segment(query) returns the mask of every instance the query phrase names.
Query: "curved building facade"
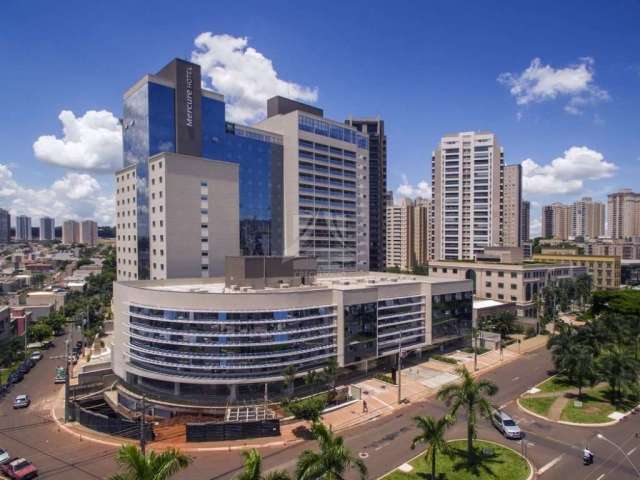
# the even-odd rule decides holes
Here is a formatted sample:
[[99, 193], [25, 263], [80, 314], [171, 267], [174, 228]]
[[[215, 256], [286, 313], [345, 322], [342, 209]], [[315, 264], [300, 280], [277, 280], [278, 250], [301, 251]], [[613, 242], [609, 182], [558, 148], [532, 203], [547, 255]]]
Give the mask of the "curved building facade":
[[317, 277], [308, 285], [255, 288], [225, 285], [224, 279], [193, 279], [117, 282], [114, 287], [114, 313], [113, 370], [124, 385], [139, 393], [162, 394], [177, 401], [188, 398], [224, 402], [257, 398], [264, 390], [283, 391], [284, 370], [293, 365], [298, 376], [322, 369], [332, 357], [342, 366], [357, 365], [405, 350], [418, 350], [441, 340], [432, 334], [432, 309], [439, 311], [436, 323], [446, 323], [448, 328], [435, 328], [447, 340], [460, 336], [471, 326], [472, 285], [470, 281], [437, 279], [404, 275], [370, 273], [361, 275]]

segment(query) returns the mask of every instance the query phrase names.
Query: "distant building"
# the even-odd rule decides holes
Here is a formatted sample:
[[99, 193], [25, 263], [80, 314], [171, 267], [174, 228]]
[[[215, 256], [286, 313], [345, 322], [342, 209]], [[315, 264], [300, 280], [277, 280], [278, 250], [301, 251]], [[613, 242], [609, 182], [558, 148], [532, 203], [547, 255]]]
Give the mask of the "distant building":
[[620, 287], [621, 279], [621, 258], [613, 256], [575, 255], [571, 253], [567, 254], [548, 254], [534, 254], [532, 259], [536, 262], [556, 263], [565, 264], [569, 263], [570, 265], [586, 267], [592, 279], [593, 290], [605, 290], [616, 289]]
[[591, 239], [595, 239], [605, 234], [605, 204], [593, 201], [591, 197], [585, 197], [572, 204], [571, 209], [571, 215], [572, 229], [571, 236], [575, 238], [579, 237]]
[[0, 209], [0, 244], [6, 244], [10, 243], [11, 237], [11, 217], [9, 212], [4, 209]]
[[63, 223], [62, 230], [62, 244], [71, 245], [80, 243], [80, 226], [78, 222], [73, 220], [68, 220]]
[[572, 206], [556, 202], [550, 205], [543, 206], [542, 211], [542, 234], [543, 238], [551, 238], [564, 241], [568, 240], [572, 234]]
[[97, 222], [90, 220], [85, 220], [81, 222], [79, 229], [79, 243], [92, 247], [97, 244]]
[[503, 173], [503, 187], [502, 210], [502, 239], [500, 245], [511, 247], [517, 247], [521, 245], [522, 237], [522, 168], [520, 164], [514, 165], [505, 165]]
[[55, 240], [55, 222], [54, 218], [48, 217], [40, 217], [39, 239], [42, 241], [49, 240]]
[[397, 204], [386, 207], [386, 230], [387, 234], [386, 243], [386, 268], [398, 268], [403, 271], [410, 271], [414, 266], [412, 245], [413, 233], [413, 203], [408, 197], [400, 200]]
[[31, 222], [31, 218], [24, 215], [20, 215], [16, 217], [16, 233], [15, 237], [16, 241], [28, 241], [32, 240]]
[[369, 137], [369, 166], [368, 170], [369, 188], [369, 238], [370, 242], [369, 257], [369, 270], [374, 271], [384, 271], [386, 249], [385, 244], [386, 232], [385, 234], [386, 224], [385, 218], [386, 212], [387, 164], [387, 140], [384, 128], [384, 121], [378, 118], [374, 119], [364, 118], [349, 118], [345, 123], [356, 128]]
[[636, 193], [629, 189], [625, 189], [608, 195], [607, 216], [607, 223], [608, 237], [615, 239], [624, 239], [636, 236], [640, 236], [640, 193]]
[[526, 201], [522, 201], [521, 210], [521, 241], [522, 243], [530, 241], [530, 202], [525, 200]]

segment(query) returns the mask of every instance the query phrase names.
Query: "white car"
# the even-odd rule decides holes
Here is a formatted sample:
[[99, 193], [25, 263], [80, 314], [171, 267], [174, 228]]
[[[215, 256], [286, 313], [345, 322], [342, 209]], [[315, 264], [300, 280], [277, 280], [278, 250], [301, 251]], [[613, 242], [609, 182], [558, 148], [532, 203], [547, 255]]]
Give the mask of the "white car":
[[9, 452], [1, 448], [0, 449], [0, 464], [3, 464], [8, 463], [11, 458]]
[[34, 362], [38, 362], [39, 361], [43, 358], [43, 354], [39, 351], [35, 351], [31, 353], [30, 357]]

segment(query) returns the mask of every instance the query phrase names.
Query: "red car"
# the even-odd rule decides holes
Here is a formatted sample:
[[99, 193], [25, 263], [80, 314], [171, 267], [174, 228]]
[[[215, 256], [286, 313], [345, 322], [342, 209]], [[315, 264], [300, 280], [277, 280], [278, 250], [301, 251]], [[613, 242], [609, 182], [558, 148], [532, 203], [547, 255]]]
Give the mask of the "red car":
[[13, 480], [26, 480], [36, 478], [38, 474], [37, 468], [32, 464], [23, 458], [15, 458], [9, 462], [0, 466], [2, 473]]

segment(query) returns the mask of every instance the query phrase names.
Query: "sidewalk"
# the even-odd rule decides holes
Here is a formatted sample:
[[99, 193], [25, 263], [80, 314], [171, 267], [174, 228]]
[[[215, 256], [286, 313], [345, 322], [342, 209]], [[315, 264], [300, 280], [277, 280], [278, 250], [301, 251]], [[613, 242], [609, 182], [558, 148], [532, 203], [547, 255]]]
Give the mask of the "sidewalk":
[[[362, 398], [358, 401], [322, 415], [322, 421], [336, 431], [344, 430], [367, 423], [396, 412], [408, 404], [434, 397], [442, 386], [457, 380], [454, 370], [460, 365], [465, 365], [475, 376], [510, 362], [528, 352], [544, 347], [547, 341], [547, 336], [539, 336], [528, 339], [524, 339], [520, 345], [514, 344], [504, 349], [502, 361], [499, 351], [491, 351], [478, 356], [478, 370], [473, 372], [473, 354], [456, 365], [430, 360], [402, 370], [402, 405], [398, 404], [398, 386], [375, 379], [368, 379], [354, 385], [361, 389]], [[163, 435], [164, 439], [150, 443], [150, 446], [161, 450], [170, 446], [179, 448], [186, 452], [227, 451], [256, 448], [280, 447], [303, 442], [308, 422], [298, 421], [281, 425], [281, 436], [222, 442], [187, 443], [181, 433]], [[59, 428], [86, 440], [116, 447], [126, 443], [136, 443], [130, 440], [99, 433], [84, 427], [76, 422], [64, 423], [64, 392], [61, 390], [51, 410], [51, 414], [58, 424]], [[363, 400], [367, 402], [368, 412], [363, 412]]]

